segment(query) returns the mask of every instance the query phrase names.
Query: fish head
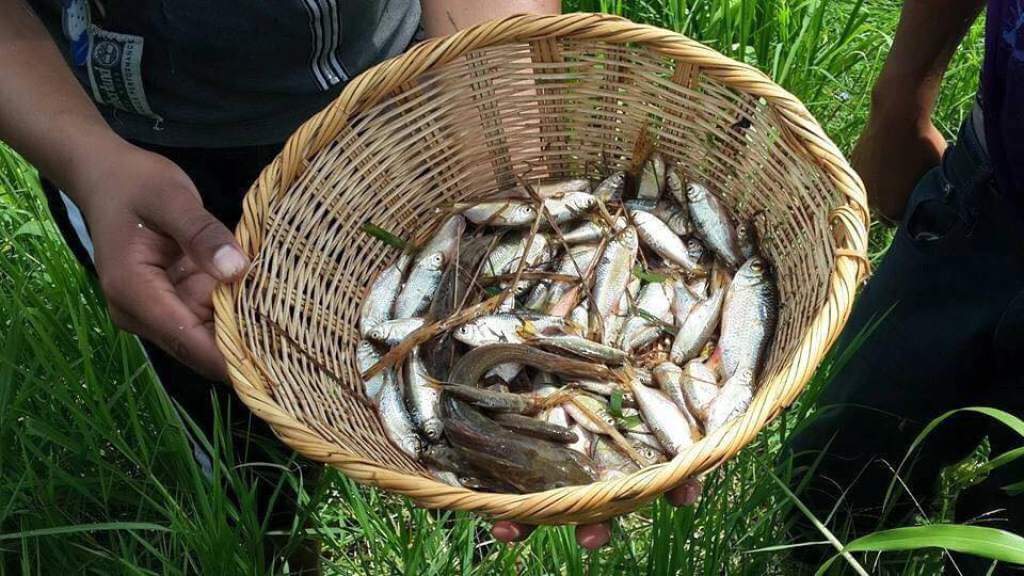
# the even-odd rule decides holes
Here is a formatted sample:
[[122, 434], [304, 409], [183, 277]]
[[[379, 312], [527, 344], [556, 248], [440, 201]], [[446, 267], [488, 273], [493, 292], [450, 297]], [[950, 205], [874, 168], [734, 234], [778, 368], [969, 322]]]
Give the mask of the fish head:
[[682, 370], [679, 366], [672, 362], [666, 361], [655, 367], [653, 371], [654, 378], [659, 382], [668, 381], [678, 378], [682, 375]]
[[696, 183], [692, 183], [687, 186], [686, 191], [687, 199], [691, 202], [698, 202], [703, 200], [708, 195], [708, 190], [702, 185]]
[[665, 461], [665, 456], [661, 452], [650, 446], [638, 441], [632, 441], [631, 444], [633, 448], [641, 458], [644, 465], [649, 465]]
[[508, 216], [508, 220], [512, 222], [523, 223], [527, 223], [536, 218], [537, 214], [536, 208], [529, 204], [515, 204], [510, 207]]
[[630, 251], [636, 251], [639, 246], [638, 236], [635, 228], [631, 226], [628, 226], [621, 231], [615, 240], [617, 242]]
[[689, 256], [696, 262], [701, 262], [704, 258], [706, 252], [705, 247], [701, 241], [695, 238], [691, 238], [686, 241], [686, 249]]
[[572, 192], [565, 195], [563, 199], [565, 205], [570, 212], [577, 213], [586, 211], [592, 208], [596, 205], [596, 198], [591, 194], [584, 192]]
[[443, 252], [437, 251], [426, 256], [423, 261], [423, 266], [427, 269], [433, 271], [440, 271], [443, 269], [445, 262], [445, 256]]
[[388, 337], [390, 330], [388, 330], [384, 324], [377, 324], [368, 330], [366, 336], [372, 340], [381, 342], [385, 341]]
[[400, 444], [401, 442], [401, 447], [406, 454], [413, 454], [418, 457], [421, 454], [425, 447], [423, 440], [415, 433], [410, 433], [401, 437]]
[[732, 282], [740, 286], [752, 286], [760, 284], [768, 280], [770, 272], [766, 261], [758, 256], [754, 256], [746, 261], [735, 274]]
[[471, 346], [478, 346], [483, 344], [484, 340], [484, 333], [483, 328], [479, 323], [473, 322], [469, 322], [460, 326], [453, 331], [453, 336], [459, 341]]

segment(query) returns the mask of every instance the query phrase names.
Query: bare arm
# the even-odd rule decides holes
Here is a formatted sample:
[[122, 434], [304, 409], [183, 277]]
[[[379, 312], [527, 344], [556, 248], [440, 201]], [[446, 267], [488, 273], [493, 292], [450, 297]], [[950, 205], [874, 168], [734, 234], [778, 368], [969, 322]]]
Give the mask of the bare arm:
[[0, 61], [0, 132], [0, 136], [61, 186], [67, 187], [73, 180], [77, 165], [88, 162], [89, 155], [118, 147], [121, 141], [111, 130], [68, 68], [46, 30], [28, 7], [18, 0], [0, 0]]
[[189, 177], [171, 161], [126, 142], [111, 130], [67, 66], [45, 28], [22, 0], [0, 0], [0, 138], [14, 147], [64, 190], [81, 208], [94, 240], [97, 272], [113, 319], [119, 326], [155, 342], [183, 362], [212, 377], [224, 376], [224, 362], [213, 340], [210, 295], [216, 281], [233, 279], [248, 265], [229, 230], [204, 209], [199, 195]]
[[892, 47], [872, 92], [872, 105], [867, 125], [852, 155], [854, 166], [863, 178], [872, 206], [885, 217], [898, 221], [915, 183], [928, 169], [938, 164], [945, 146], [944, 139], [932, 123], [931, 117], [944, 73], [953, 54], [984, 4], [984, 0], [907, 0], [904, 4]]
[[423, 27], [429, 38], [450, 34], [457, 31], [489, 20], [522, 13], [547, 14], [558, 14], [561, 10], [561, 0], [508, 0], [500, 2], [492, 2], [476, 0], [421, 0]]

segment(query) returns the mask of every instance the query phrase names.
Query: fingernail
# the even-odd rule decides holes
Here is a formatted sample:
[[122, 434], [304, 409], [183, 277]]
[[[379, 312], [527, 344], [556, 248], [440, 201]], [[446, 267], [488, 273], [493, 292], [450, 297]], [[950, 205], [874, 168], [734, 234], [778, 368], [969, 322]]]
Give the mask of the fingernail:
[[225, 245], [218, 249], [213, 256], [213, 264], [215, 269], [222, 280], [234, 278], [243, 272], [248, 264], [247, 260], [243, 254], [234, 247], [229, 245]]

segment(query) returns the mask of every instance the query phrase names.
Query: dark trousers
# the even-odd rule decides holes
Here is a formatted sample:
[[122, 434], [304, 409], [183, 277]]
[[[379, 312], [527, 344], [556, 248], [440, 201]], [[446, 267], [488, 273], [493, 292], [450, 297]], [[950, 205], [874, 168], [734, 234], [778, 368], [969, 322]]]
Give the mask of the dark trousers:
[[[216, 419], [229, 424], [235, 457], [237, 461], [283, 463], [292, 456], [291, 451], [277, 441], [269, 427], [261, 420], [253, 415], [226, 384], [205, 379], [149, 342], [143, 341], [144, 348], [162, 384], [169, 395], [212, 442]], [[241, 216], [242, 199], [262, 168], [272, 160], [280, 149], [280, 145], [222, 149], [195, 149], [158, 147], [139, 144], [174, 161], [189, 175], [202, 195], [206, 208], [230, 228], [234, 228]], [[296, 492], [286, 485], [279, 489], [281, 477], [279, 469], [271, 466], [256, 466], [249, 469], [257, 475], [255, 490], [261, 515], [270, 514], [270, 530], [287, 530], [294, 519], [296, 510]], [[95, 272], [86, 250], [73, 228], [67, 209], [54, 185], [44, 179], [43, 186], [51, 211], [71, 249], [84, 266]], [[315, 479], [316, 469], [302, 460], [305, 480]], [[205, 467], [205, 455], [197, 450], [197, 457]]]
[[[840, 499], [839, 514], [848, 516], [857, 534], [877, 529], [881, 507], [896, 468], [923, 426], [946, 411], [967, 406], [990, 406], [1024, 417], [1024, 222], [995, 186], [985, 155], [969, 121], [939, 166], [927, 173], [915, 188], [893, 244], [861, 295], [835, 350], [841, 355], [849, 354], [848, 361], [837, 366], [819, 401], [819, 413], [789, 441], [798, 465], [811, 465], [818, 456], [822, 458], [803, 498], [820, 519], [826, 518]], [[987, 417], [962, 414], [946, 422], [923, 444], [911, 469], [900, 476], [919, 503], [932, 501], [941, 468], [965, 458], [988, 435], [993, 456], [1024, 444], [1016, 434]], [[1000, 487], [1024, 480], [1024, 466], [1019, 463], [994, 471], [986, 481], [963, 492], [956, 503], [957, 522], [973, 522], [1024, 534], [1024, 497], [1009, 497]], [[957, 555], [956, 560], [964, 574], [984, 574], [989, 563]], [[909, 520], [902, 514], [915, 508], [904, 494], [888, 526]], [[896, 493], [906, 494], [897, 483]]]

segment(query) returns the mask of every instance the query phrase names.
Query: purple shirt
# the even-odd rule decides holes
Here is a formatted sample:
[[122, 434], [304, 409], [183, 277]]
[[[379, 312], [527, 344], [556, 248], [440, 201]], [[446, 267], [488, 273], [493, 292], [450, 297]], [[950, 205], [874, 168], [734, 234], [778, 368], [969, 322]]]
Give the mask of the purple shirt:
[[984, 117], [986, 142], [999, 188], [1004, 194], [1018, 201], [1020, 206], [1024, 207], [1024, 113], [1024, 0], [989, 0], [986, 27], [986, 47], [982, 77], [981, 101]]

